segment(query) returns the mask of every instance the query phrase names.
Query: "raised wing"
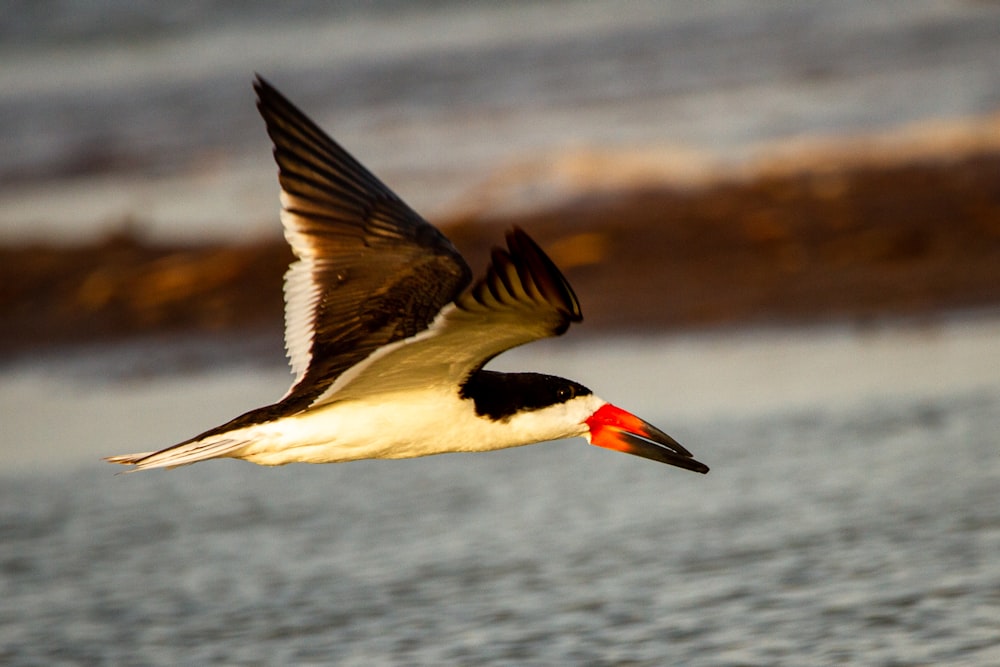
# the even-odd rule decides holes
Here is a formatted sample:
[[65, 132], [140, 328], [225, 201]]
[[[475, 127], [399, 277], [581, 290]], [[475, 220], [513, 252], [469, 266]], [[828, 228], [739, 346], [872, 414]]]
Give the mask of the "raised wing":
[[506, 235], [508, 250], [494, 249], [488, 273], [442, 310], [426, 330], [379, 350], [366, 360], [342, 374], [333, 385], [317, 399], [314, 405], [382, 393], [434, 386], [450, 387], [461, 386], [469, 376], [501, 352], [531, 341], [564, 333], [571, 322], [582, 321], [580, 306], [572, 288], [555, 265], [525, 232], [516, 227]]
[[274, 157], [278, 165], [284, 233], [298, 260], [291, 265], [285, 280], [286, 322], [285, 342], [295, 381], [280, 404], [282, 412], [305, 408], [326, 391], [340, 375], [386, 345], [418, 335], [471, 281], [471, 271], [453, 245], [259, 75], [254, 85], [258, 98], [258, 107], [274, 145]]

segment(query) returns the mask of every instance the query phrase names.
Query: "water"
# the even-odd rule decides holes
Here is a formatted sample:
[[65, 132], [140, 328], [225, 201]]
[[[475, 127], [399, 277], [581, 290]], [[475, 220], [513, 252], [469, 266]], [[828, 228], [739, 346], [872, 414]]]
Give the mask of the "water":
[[0, 376], [0, 400], [5, 420], [0, 475], [0, 662], [12, 665], [89, 664], [294, 664], [983, 665], [1000, 663], [1000, 448], [1000, 322], [970, 319], [940, 326], [773, 331], [662, 338], [567, 341], [528, 347], [504, 360], [505, 367], [537, 368], [572, 376], [663, 427], [713, 467], [705, 477], [570, 441], [479, 455], [268, 469], [233, 461], [204, 463], [174, 471], [115, 476], [96, 456], [165, 444], [281, 394], [290, 377], [274, 360], [201, 365], [188, 347], [134, 345], [11, 365]]
[[[713, 468], [705, 477], [569, 441], [482, 455], [266, 469], [236, 462], [210, 462], [172, 472], [117, 476], [98, 457], [169, 444], [281, 395], [290, 379], [276, 343], [272, 357], [254, 347], [234, 356], [207, 342], [150, 341], [9, 363], [0, 373], [0, 663], [16, 665], [103, 664], [293, 664], [1000, 665], [1000, 374], [1000, 324], [968, 320], [938, 327], [745, 333], [533, 345], [503, 363], [572, 376], [669, 431]], [[155, 237], [195, 239], [277, 235], [275, 171], [248, 84], [254, 70], [267, 75], [420, 210], [432, 216], [489, 193], [506, 175], [528, 180], [527, 197], [545, 194], [530, 166], [553, 164], [580, 149], [649, 150], [657, 163], [746, 158], [760, 143], [819, 135], [846, 135], [994, 112], [1000, 104], [1000, 4], [984, 2], [634, 2], [614, 13], [599, 3], [533, 2], [512, 9], [487, 2], [301, 2], [260, 5], [222, 2], [7, 3], [0, 23], [0, 239], [76, 240], [131, 221]]]
[[[883, 131], [903, 125], [994, 113], [1000, 108], [1000, 4], [927, 0], [804, 2], [719, 0], [711, 3], [637, 1], [612, 11], [601, 3], [546, 1], [501, 6], [491, 2], [322, 2], [266, 3], [251, 9], [243, 2], [112, 2], [9, 3], [0, 18], [0, 238], [76, 240], [130, 222], [151, 235], [175, 239], [240, 238], [277, 234], [277, 189], [266, 137], [253, 105], [250, 81], [254, 70], [265, 74], [421, 211], [430, 216], [467, 206], [526, 198], [528, 205], [542, 205], [565, 184], [548, 170], [582, 150], [642, 151], [656, 168], [700, 163], [696, 156], [738, 162], [761, 144], [793, 138]], [[490, 193], [511, 181], [524, 186], [498, 197]]]

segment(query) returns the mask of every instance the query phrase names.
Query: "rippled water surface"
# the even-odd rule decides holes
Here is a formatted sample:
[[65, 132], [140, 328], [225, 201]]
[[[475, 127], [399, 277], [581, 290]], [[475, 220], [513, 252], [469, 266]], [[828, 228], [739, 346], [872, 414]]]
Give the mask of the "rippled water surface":
[[[887, 331], [794, 332], [534, 344], [508, 363], [568, 375], [661, 426], [713, 468], [707, 477], [590, 447], [580, 440], [479, 455], [267, 469], [238, 462], [213, 462], [173, 471], [119, 476], [98, 457], [169, 445], [282, 395], [289, 379], [276, 345], [271, 362], [205, 363], [220, 351], [207, 343], [180, 348], [157, 341], [0, 366], [0, 664], [11, 665], [108, 664], [243, 664], [1000, 665], [1000, 328], [995, 321]], [[236, 238], [277, 233], [277, 193], [267, 142], [248, 86], [254, 69], [268, 75], [423, 212], [454, 206], [503, 166], [561, 155], [578, 147], [687, 149], [738, 157], [759, 141], [876, 131], [912, 122], [992, 113], [1000, 100], [996, 2], [632, 3], [629, 12], [610, 13], [592, 3], [536, 2], [513, 14], [493, 3], [364, 3], [373, 13], [307, 0], [248, 9], [234, 3], [67, 3], [58, 13], [42, 3], [19, 3], [0, 20], [0, 237], [69, 240], [132, 221], [165, 238]]]
[[[611, 664], [762, 665], [785, 664], [987, 665], [1000, 663], [1000, 383], [989, 380], [1000, 359], [995, 324], [917, 332], [804, 334], [569, 343], [562, 352], [515, 356], [511, 362], [575, 375], [666, 428], [713, 468], [704, 477], [569, 441], [488, 454], [270, 469], [232, 461], [206, 463], [173, 471], [117, 476], [95, 456], [168, 443], [284, 390], [285, 372], [276, 367], [237, 366], [164, 375], [122, 373], [90, 358], [9, 368], [0, 378], [0, 397], [9, 426], [0, 485], [0, 662], [7, 664]], [[46, 410], [30, 414], [43, 393], [51, 398]]]

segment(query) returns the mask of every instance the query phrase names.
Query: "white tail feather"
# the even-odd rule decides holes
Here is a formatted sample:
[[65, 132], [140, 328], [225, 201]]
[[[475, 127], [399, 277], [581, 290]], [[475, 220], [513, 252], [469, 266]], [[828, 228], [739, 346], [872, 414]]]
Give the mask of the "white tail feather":
[[131, 464], [136, 467], [126, 472], [133, 472], [156, 468], [174, 468], [209, 459], [228, 457], [246, 445], [249, 441], [244, 439], [223, 438], [192, 442], [173, 447], [157, 452], [152, 452], [114, 456], [104, 459], [110, 463]]
[[143, 453], [137, 453], [113, 456], [103, 458], [106, 462], [111, 463], [127, 465], [136, 463], [140, 460], [150, 456], [156, 452], [145, 452]]

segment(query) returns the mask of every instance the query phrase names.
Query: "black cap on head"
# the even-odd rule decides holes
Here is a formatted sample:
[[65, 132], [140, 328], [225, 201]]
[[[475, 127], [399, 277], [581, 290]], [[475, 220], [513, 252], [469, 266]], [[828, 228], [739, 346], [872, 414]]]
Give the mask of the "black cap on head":
[[460, 394], [462, 398], [474, 400], [476, 414], [498, 421], [507, 419], [520, 411], [529, 410], [537, 410], [570, 400], [578, 396], [591, 395], [591, 390], [576, 382], [559, 377], [536, 373], [504, 373], [480, 370], [472, 374], [463, 385]]

